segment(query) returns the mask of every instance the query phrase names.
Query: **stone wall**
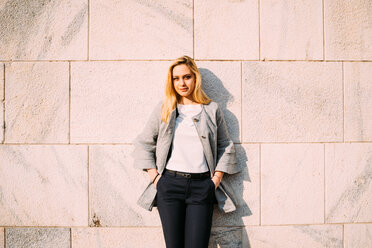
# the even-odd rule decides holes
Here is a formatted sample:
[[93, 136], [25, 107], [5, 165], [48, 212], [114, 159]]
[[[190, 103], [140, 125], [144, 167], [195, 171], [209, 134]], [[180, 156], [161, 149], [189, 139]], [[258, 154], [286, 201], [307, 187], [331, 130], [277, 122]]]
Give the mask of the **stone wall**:
[[112, 247], [165, 247], [159, 216], [156, 208], [150, 213], [134, 203], [148, 179], [131, 165], [132, 140], [141, 130], [154, 105], [163, 94], [166, 71], [172, 60], [185, 54], [194, 58], [203, 76], [203, 87], [208, 95], [222, 106], [243, 172], [233, 177], [240, 206], [237, 212], [222, 215], [215, 207], [210, 247], [295, 248], [372, 248], [372, 0], [217, 0], [103, 0], [0, 0], [0, 97], [3, 101], [0, 105], [0, 248], [37, 247], [107, 248]]

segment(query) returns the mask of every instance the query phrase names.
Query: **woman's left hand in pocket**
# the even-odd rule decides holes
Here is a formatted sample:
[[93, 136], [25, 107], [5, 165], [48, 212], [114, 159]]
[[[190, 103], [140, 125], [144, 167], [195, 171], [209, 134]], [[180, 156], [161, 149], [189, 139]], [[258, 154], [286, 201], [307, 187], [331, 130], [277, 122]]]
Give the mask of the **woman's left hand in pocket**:
[[218, 178], [214, 177], [210, 180], [212, 180], [215, 186], [215, 188], [216, 190], [218, 186], [220, 182], [219, 182]]

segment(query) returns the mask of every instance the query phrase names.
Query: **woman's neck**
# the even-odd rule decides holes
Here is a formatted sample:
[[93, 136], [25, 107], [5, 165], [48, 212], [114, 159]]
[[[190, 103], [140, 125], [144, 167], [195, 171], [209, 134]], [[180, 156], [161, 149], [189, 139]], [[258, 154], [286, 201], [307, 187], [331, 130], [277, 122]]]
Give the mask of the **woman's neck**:
[[199, 104], [191, 99], [184, 97], [182, 97], [178, 102], [178, 104], [186, 105], [191, 104]]

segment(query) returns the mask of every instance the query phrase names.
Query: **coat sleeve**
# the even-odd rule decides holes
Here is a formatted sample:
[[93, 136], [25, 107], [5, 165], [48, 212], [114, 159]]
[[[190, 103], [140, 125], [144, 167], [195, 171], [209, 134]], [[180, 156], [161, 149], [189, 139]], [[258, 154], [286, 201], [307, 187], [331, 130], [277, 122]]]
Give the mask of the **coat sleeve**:
[[147, 121], [141, 133], [139, 133], [133, 141], [134, 149], [131, 154], [134, 159], [134, 163], [133, 164], [135, 168], [141, 169], [144, 171], [151, 168], [156, 168], [156, 148], [157, 140], [159, 132], [159, 127], [161, 119], [161, 109], [162, 101], [160, 101], [154, 108]]
[[216, 166], [215, 171], [221, 171], [229, 174], [233, 174], [241, 171], [241, 169], [237, 162], [234, 144], [230, 138], [226, 123], [223, 112], [218, 104], [216, 113], [217, 127], [217, 153]]

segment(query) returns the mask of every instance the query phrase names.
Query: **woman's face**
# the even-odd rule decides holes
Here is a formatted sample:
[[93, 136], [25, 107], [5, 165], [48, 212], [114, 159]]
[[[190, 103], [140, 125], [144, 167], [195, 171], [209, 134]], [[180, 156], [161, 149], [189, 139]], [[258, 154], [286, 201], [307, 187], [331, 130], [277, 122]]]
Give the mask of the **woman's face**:
[[195, 78], [193, 74], [189, 68], [186, 64], [182, 64], [175, 66], [173, 69], [173, 84], [176, 91], [180, 96], [185, 97], [191, 99], [192, 93], [194, 89], [195, 83]]

